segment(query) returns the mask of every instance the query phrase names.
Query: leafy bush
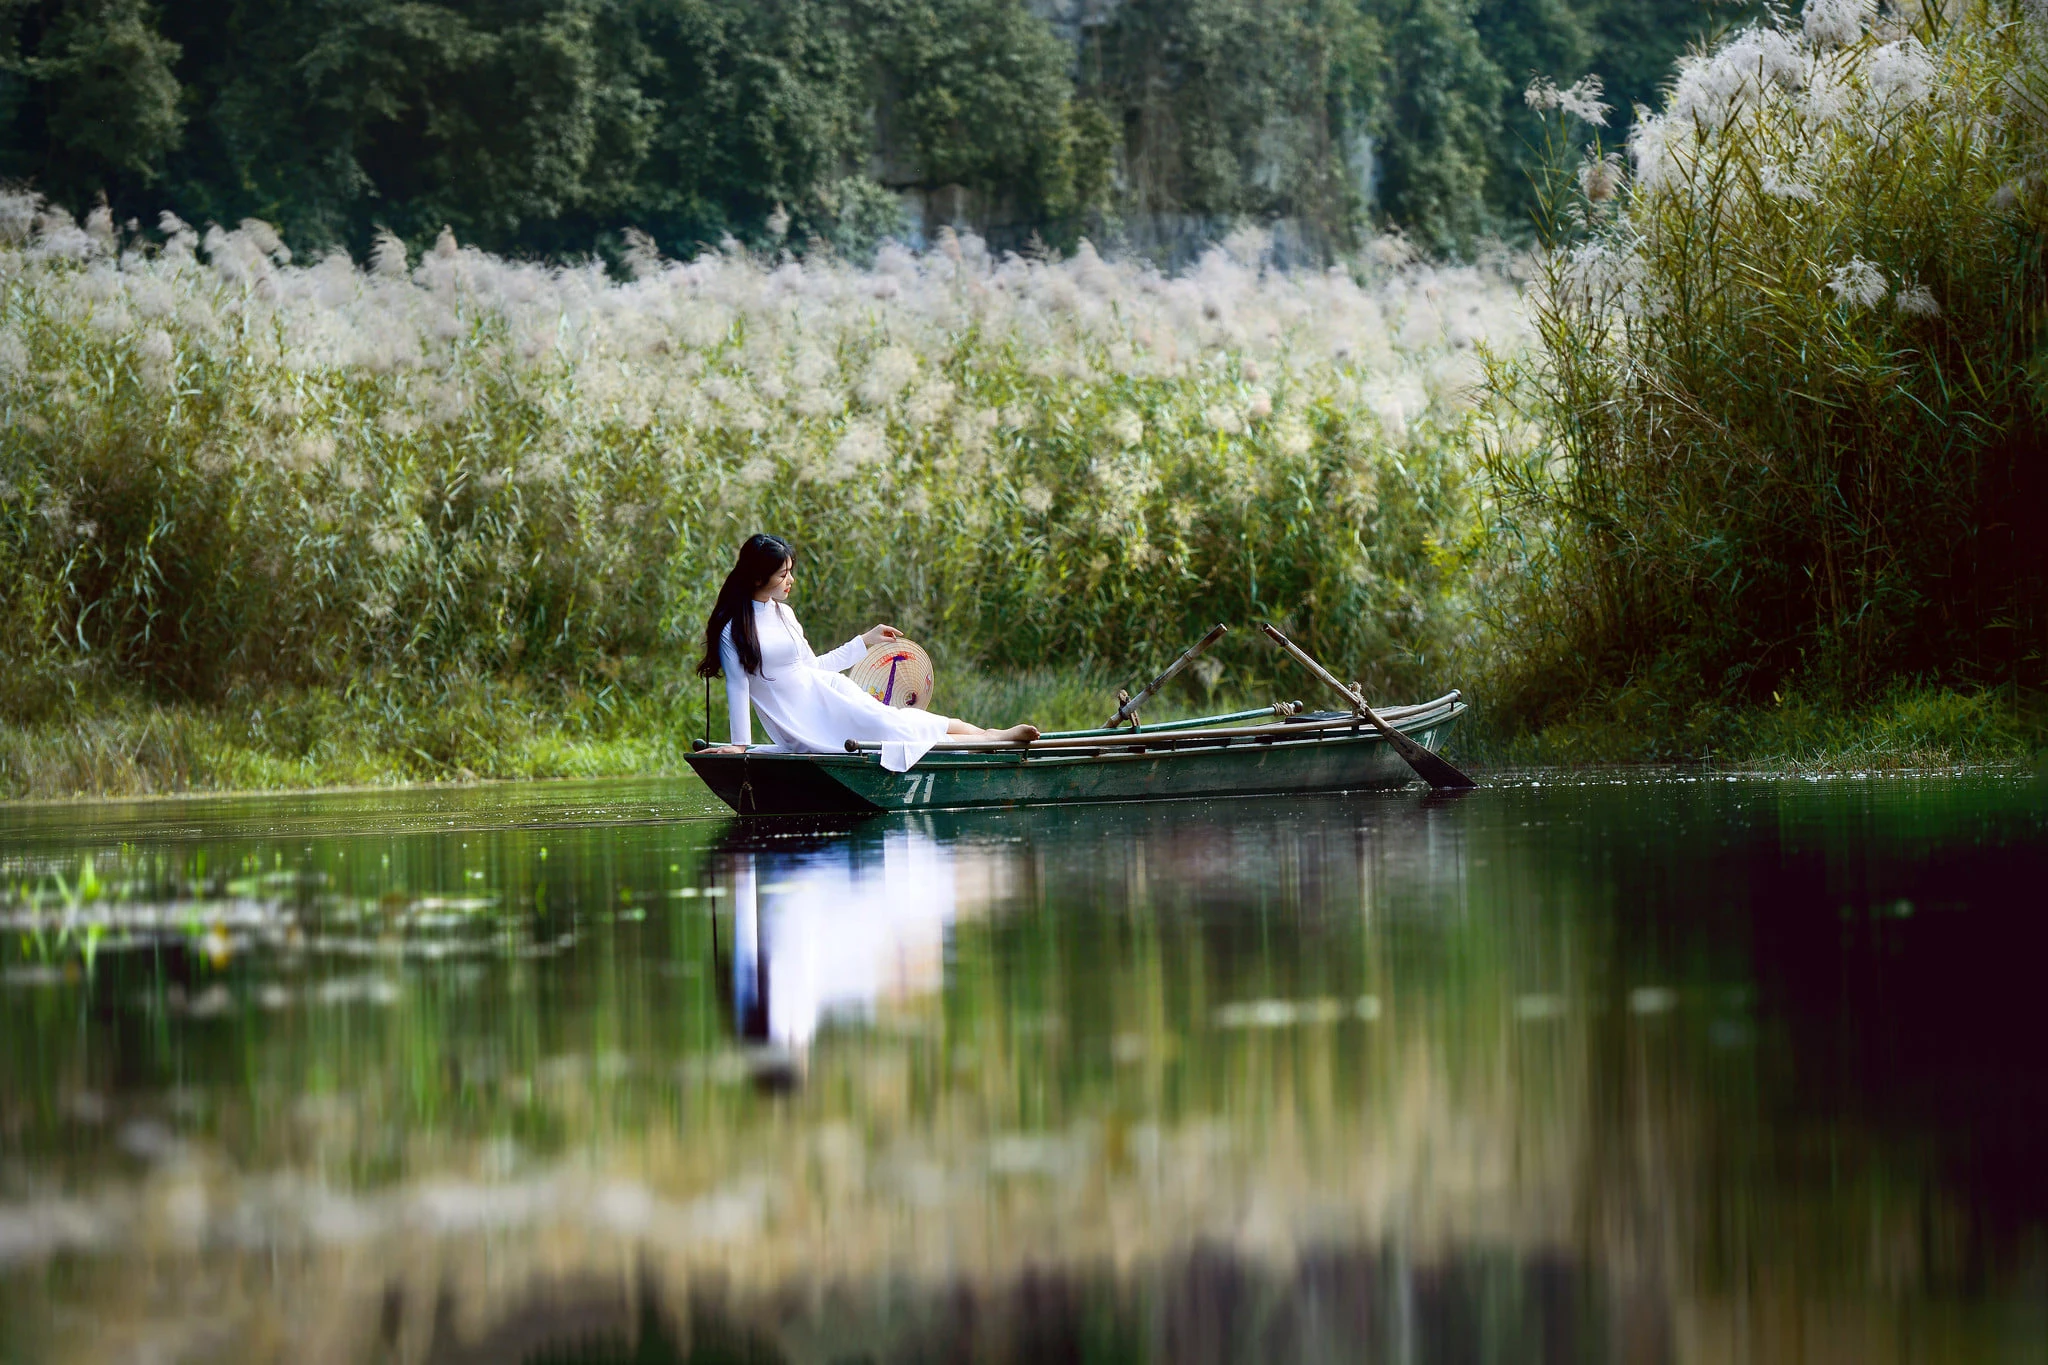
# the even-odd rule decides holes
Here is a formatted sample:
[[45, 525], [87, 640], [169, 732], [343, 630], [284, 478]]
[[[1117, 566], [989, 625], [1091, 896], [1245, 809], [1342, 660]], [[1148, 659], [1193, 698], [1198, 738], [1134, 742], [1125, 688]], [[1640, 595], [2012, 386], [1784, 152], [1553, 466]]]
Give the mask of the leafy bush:
[[[1681, 62], [1660, 114], [1640, 117], [1628, 143], [1633, 174], [1598, 141], [1550, 182], [1551, 243], [1533, 309], [1541, 356], [1499, 369], [1495, 381], [1540, 429], [1540, 440], [1501, 440], [1488, 459], [1502, 497], [1497, 598], [1518, 714], [1537, 719], [1615, 688], [1641, 689], [1682, 707], [1695, 698], [1758, 703], [1798, 685], [1854, 702], [1909, 674], [1960, 681], [2041, 678], [2048, 583], [2043, 561], [2044, 395], [2038, 366], [2048, 289], [2044, 47], [2040, 18], [1982, 2], [1880, 20], [1863, 0], [1812, 0], [1798, 28], [1771, 23], [1746, 28]], [[1531, 103], [1558, 111], [1553, 146], [1580, 120], [1598, 121], [1597, 88], [1536, 86]]]
[[[1272, 615], [1357, 676], [1403, 691], [1434, 685], [1463, 618], [1451, 608], [1473, 527], [1462, 451], [1482, 335], [1510, 349], [1522, 323], [1513, 283], [1495, 272], [1388, 263], [1329, 273], [1267, 270], [1253, 234], [1178, 279], [1082, 251], [1069, 261], [994, 259], [969, 238], [922, 257], [887, 248], [872, 270], [724, 253], [676, 264], [637, 247], [637, 279], [509, 261], [443, 241], [413, 268], [388, 236], [366, 269], [337, 254], [300, 266], [262, 223], [197, 236], [170, 218], [161, 244], [118, 232], [103, 211], [84, 226], [19, 195], [0, 204], [0, 352], [7, 420], [0, 442], [0, 643], [12, 665], [0, 693], [10, 714], [29, 718], [98, 688], [209, 702], [341, 689], [357, 704], [502, 713], [463, 692], [495, 678], [513, 710], [656, 691], [692, 660], [709, 597], [744, 534], [774, 528], [799, 545], [801, 610], [821, 643], [882, 615], [931, 640], [949, 667], [1137, 666], [1167, 657], [1214, 621]], [[1248, 640], [1230, 666], [1271, 669]]]

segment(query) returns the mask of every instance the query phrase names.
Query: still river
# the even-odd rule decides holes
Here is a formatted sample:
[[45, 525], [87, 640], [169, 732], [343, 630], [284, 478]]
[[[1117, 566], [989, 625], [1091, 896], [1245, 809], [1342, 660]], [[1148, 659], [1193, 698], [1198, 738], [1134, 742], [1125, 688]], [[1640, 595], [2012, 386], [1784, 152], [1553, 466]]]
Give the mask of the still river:
[[307, 797], [0, 808], [0, 1361], [1975, 1361], [2048, 1359], [2048, 793], [2034, 773], [1788, 779], [1540, 773], [1499, 776], [1481, 792], [894, 816], [841, 826], [738, 824], [691, 781], [552, 784]]

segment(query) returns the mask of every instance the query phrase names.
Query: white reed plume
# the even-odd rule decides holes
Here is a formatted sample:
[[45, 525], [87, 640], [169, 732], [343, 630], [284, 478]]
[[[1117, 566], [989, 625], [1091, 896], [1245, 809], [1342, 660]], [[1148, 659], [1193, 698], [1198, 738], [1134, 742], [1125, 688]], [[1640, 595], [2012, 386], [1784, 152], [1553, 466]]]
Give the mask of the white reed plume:
[[[294, 260], [274, 231], [255, 221], [200, 234], [170, 215], [150, 234], [93, 235], [31, 196], [0, 194], [0, 367], [15, 416], [6, 438], [48, 487], [81, 487], [81, 433], [149, 429], [150, 443], [93, 458], [166, 459], [193, 489], [227, 480], [246, 516], [235, 536], [268, 538], [251, 572], [330, 575], [306, 601], [330, 604], [387, 659], [466, 592], [506, 592], [508, 580], [556, 574], [599, 614], [654, 600], [641, 574], [674, 574], [685, 596], [739, 528], [768, 523], [890, 542], [900, 519], [999, 542], [1036, 517], [1031, 534], [1082, 539], [1113, 527], [1125, 565], [1168, 564], [1187, 576], [1224, 572], [1185, 558], [1215, 528], [1171, 512], [1223, 489], [1242, 518], [1284, 461], [1335, 467], [1387, 457], [1465, 477], [1463, 433], [1477, 351], [1513, 357], [1531, 337], [1511, 262], [1461, 266], [1420, 261], [1400, 239], [1377, 240], [1334, 268], [1281, 269], [1264, 235], [1243, 233], [1176, 274], [1083, 247], [1064, 259], [998, 255], [972, 234], [948, 235], [932, 253], [883, 250], [872, 267], [727, 249], [676, 262], [636, 237], [624, 280], [595, 264], [556, 266], [498, 258], [444, 235], [416, 259], [388, 232], [360, 264], [339, 251]], [[495, 599], [455, 613], [480, 622], [524, 620]], [[69, 545], [90, 508], [60, 518]]]
[[10, 187], [0, 187], [0, 246], [19, 247], [29, 242], [41, 205], [39, 198], [30, 192]]
[[890, 345], [877, 352], [870, 361], [866, 373], [857, 387], [857, 394], [863, 403], [871, 407], [880, 407], [889, 403], [910, 384], [917, 374], [918, 360], [914, 353], [901, 345]]
[[1818, 193], [1812, 186], [1796, 178], [1775, 161], [1765, 161], [1759, 169], [1759, 185], [1765, 195], [1773, 198], [1810, 203], [1818, 203]]
[[1671, 187], [1684, 178], [1697, 151], [1694, 125], [1689, 121], [1667, 114], [1654, 113], [1642, 105], [1636, 107], [1636, 119], [1629, 132], [1628, 147], [1637, 186], [1646, 191], [1655, 191]]
[[1567, 88], [1559, 89], [1549, 77], [1538, 77], [1525, 89], [1524, 96], [1527, 106], [1538, 112], [1557, 110], [1591, 125], [1604, 127], [1612, 107], [1600, 99], [1605, 90], [1602, 78], [1596, 74], [1588, 74]]
[[1931, 94], [1935, 75], [1934, 58], [1917, 39], [1910, 38], [1883, 44], [1871, 52], [1864, 66], [1864, 76], [1868, 97], [1876, 112], [1887, 112], [1919, 103]]
[[1894, 298], [1894, 306], [1899, 313], [1909, 316], [1931, 318], [1940, 316], [1941, 310], [1938, 302], [1930, 289], [1916, 282], [1900, 287]]
[[1842, 304], [1853, 310], [1869, 309], [1885, 298], [1889, 290], [1885, 274], [1879, 267], [1860, 257], [1853, 258], [1831, 271], [1826, 286]]
[[1842, 126], [1860, 111], [1860, 98], [1849, 78], [1848, 63], [1839, 58], [1815, 59], [1809, 63], [1804, 88], [1799, 98], [1799, 107], [1807, 123], [1819, 127]]
[[1228, 436], [1235, 436], [1244, 430], [1244, 420], [1234, 407], [1221, 403], [1216, 403], [1205, 407], [1202, 414], [1204, 422], [1213, 431]]
[[1807, 56], [1797, 38], [1776, 28], [1754, 26], [1742, 29], [1716, 49], [1681, 60], [1667, 107], [1667, 115], [1711, 130], [1721, 128], [1740, 113], [1759, 104], [1775, 91], [1797, 89], [1804, 81]]
[[1314, 447], [1314, 433], [1298, 416], [1287, 414], [1274, 426], [1273, 447], [1281, 454], [1289, 458], [1298, 458], [1307, 454]]
[[1808, 0], [1802, 13], [1802, 25], [1807, 38], [1819, 48], [1849, 46], [1860, 40], [1877, 15], [1875, 0]]
[[1589, 152], [1578, 168], [1577, 179], [1582, 193], [1591, 203], [1602, 203], [1612, 199], [1618, 192], [1625, 178], [1624, 166], [1619, 153], [1609, 152], [1596, 155]]
[[371, 258], [372, 269], [377, 275], [389, 278], [399, 278], [405, 274], [407, 265], [407, 251], [403, 242], [387, 229], [380, 229], [376, 236]]

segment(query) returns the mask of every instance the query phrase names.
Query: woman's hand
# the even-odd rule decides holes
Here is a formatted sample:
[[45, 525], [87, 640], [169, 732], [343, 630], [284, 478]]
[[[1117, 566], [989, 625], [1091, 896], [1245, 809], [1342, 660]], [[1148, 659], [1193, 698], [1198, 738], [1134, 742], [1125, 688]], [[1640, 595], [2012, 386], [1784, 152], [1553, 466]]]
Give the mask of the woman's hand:
[[740, 753], [745, 751], [743, 746], [728, 744], [708, 746], [699, 752], [721, 754]]
[[893, 641], [902, 638], [902, 632], [891, 626], [884, 624], [877, 624], [861, 635], [862, 643], [871, 649], [879, 644]]

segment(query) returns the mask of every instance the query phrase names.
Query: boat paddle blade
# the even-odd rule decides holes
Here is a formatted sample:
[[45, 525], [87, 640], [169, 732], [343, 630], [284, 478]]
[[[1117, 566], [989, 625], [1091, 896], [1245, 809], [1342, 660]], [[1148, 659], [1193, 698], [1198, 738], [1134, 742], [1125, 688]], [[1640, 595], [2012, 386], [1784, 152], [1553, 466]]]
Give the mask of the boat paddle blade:
[[1478, 784], [1446, 760], [1395, 729], [1374, 712], [1359, 693], [1345, 684], [1271, 625], [1262, 623], [1261, 630], [1309, 671], [1348, 700], [1381, 734], [1407, 764], [1435, 790], [1458, 790], [1475, 788]]

